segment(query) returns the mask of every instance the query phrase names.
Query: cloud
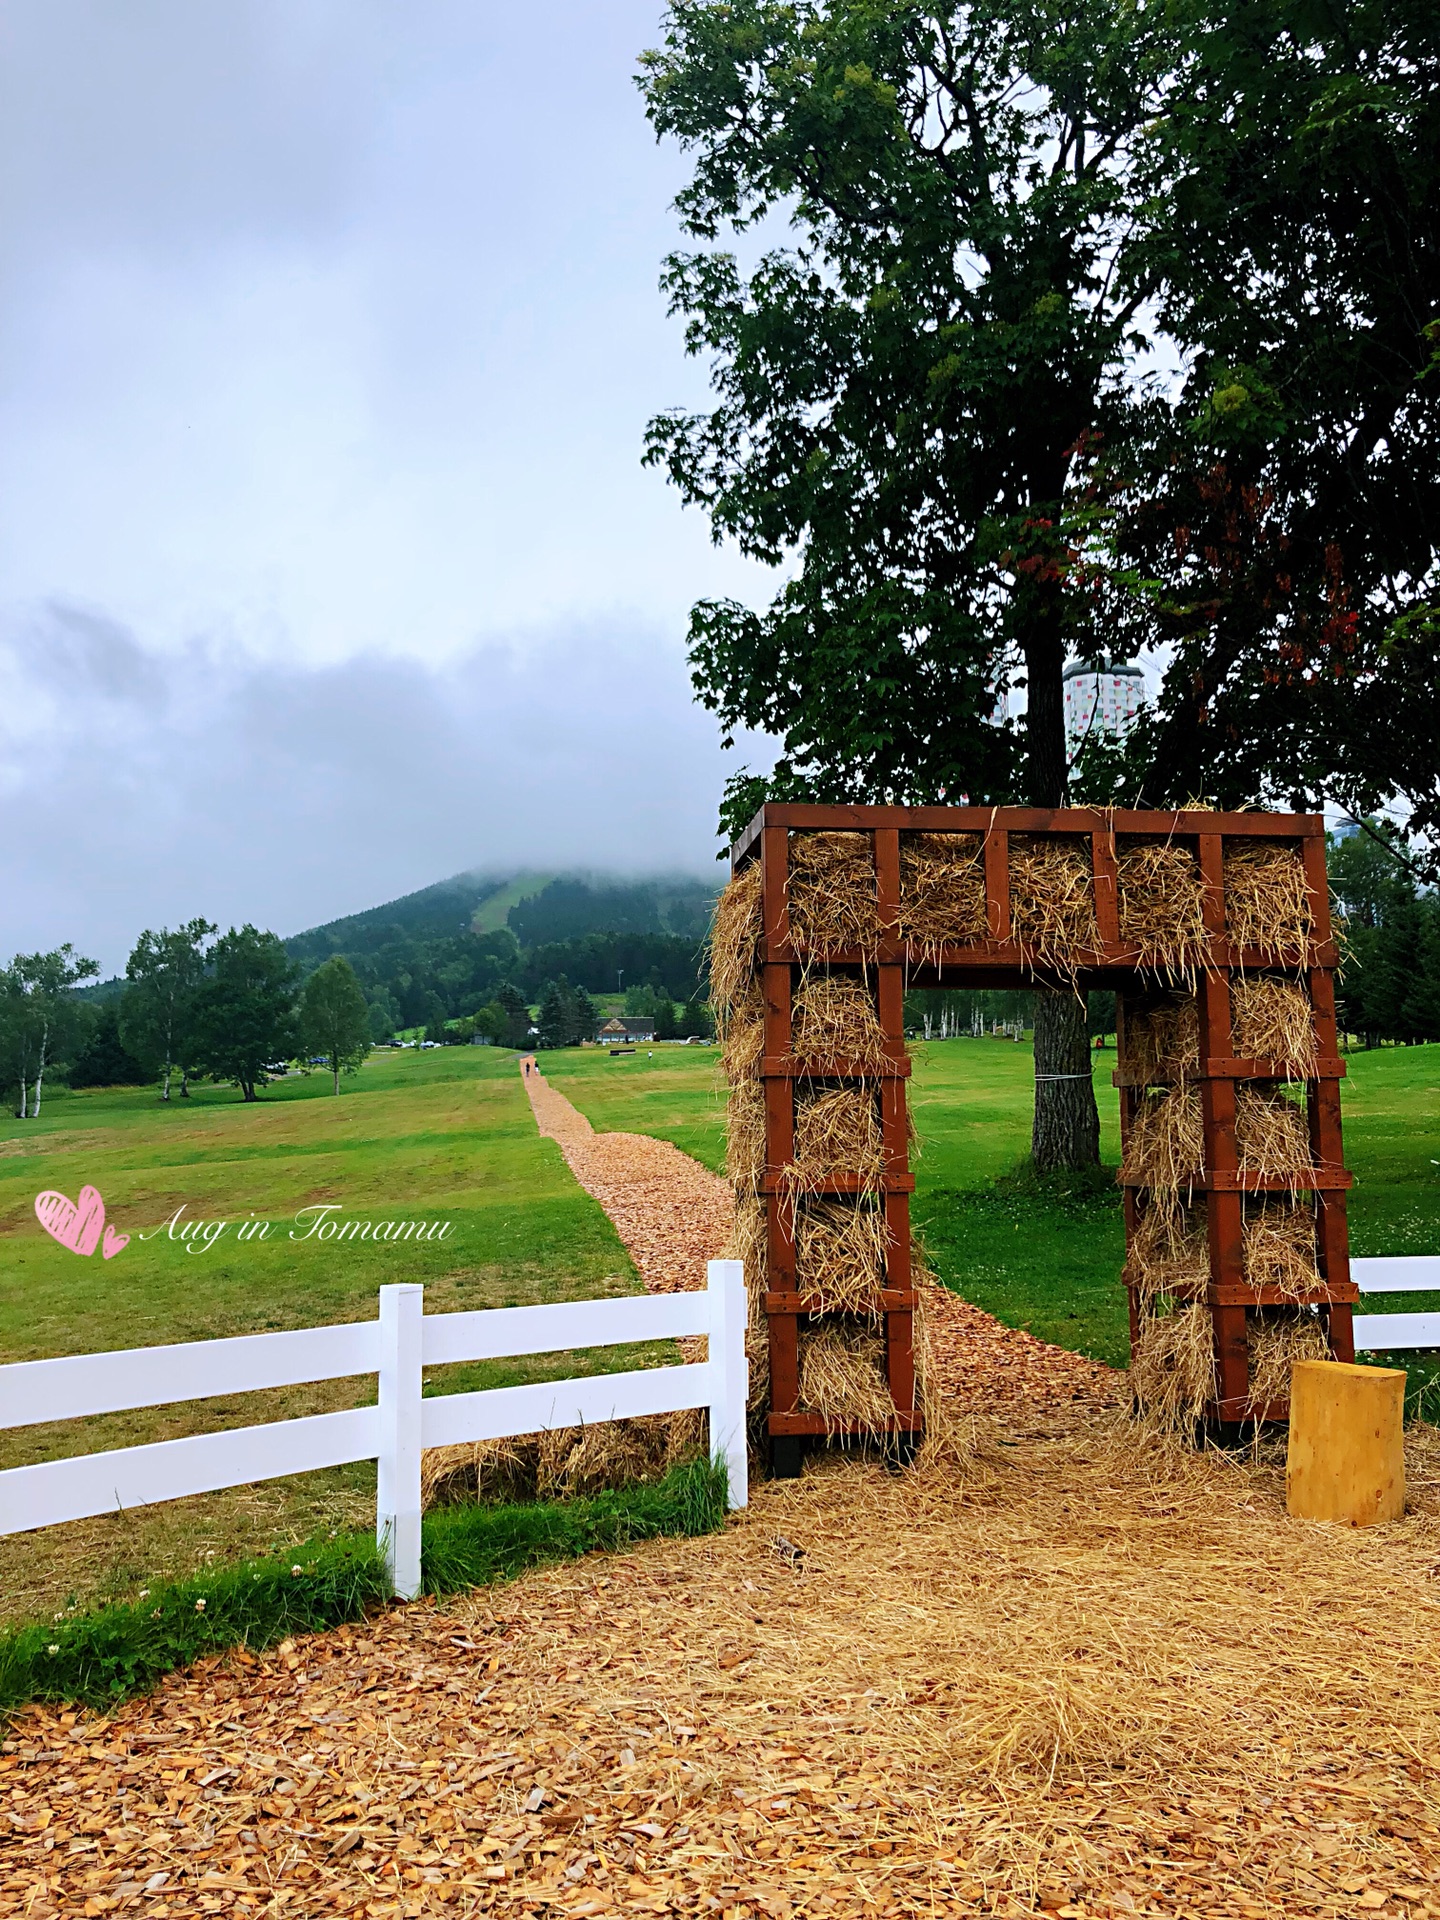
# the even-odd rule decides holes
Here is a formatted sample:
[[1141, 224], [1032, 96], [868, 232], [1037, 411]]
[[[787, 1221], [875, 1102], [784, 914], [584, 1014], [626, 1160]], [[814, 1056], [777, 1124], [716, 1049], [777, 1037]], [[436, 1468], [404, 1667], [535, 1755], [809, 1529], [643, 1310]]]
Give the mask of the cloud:
[[489, 641], [439, 666], [372, 654], [329, 665], [251, 658], [222, 637], [199, 638], [177, 653], [154, 648], [102, 611], [51, 604], [0, 637], [4, 708], [0, 750], [7, 828], [0, 850], [0, 885], [10, 948], [48, 947], [66, 938], [116, 971], [140, 929], [202, 914], [223, 924], [251, 920], [286, 934], [365, 907], [466, 868], [577, 865], [624, 871], [714, 871], [716, 799], [731, 757], [720, 754], [715, 723], [691, 703], [683, 666], [660, 632], [598, 620], [525, 636], [524, 645]]

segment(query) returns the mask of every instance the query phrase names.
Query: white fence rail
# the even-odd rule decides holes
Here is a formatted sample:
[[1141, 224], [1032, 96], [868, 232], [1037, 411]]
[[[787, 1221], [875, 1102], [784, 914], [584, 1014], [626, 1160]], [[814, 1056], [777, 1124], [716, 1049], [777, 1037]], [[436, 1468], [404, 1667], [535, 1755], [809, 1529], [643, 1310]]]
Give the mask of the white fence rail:
[[[420, 1587], [421, 1457], [424, 1448], [699, 1407], [708, 1408], [711, 1456], [726, 1467], [731, 1507], [747, 1502], [745, 1300], [741, 1263], [712, 1261], [705, 1291], [431, 1316], [423, 1313], [423, 1287], [411, 1284], [381, 1287], [377, 1321], [0, 1366], [0, 1426], [13, 1427], [367, 1374], [378, 1376], [377, 1405], [0, 1470], [0, 1534], [10, 1534], [148, 1504], [367, 1459], [377, 1460], [377, 1533], [396, 1593], [412, 1598]], [[423, 1369], [445, 1364], [688, 1336], [707, 1337], [705, 1362], [424, 1399]]]
[[[1357, 1314], [1354, 1319], [1354, 1338], [1357, 1351], [1396, 1351], [1440, 1348], [1440, 1311], [1402, 1314]], [[1351, 1261], [1351, 1274], [1362, 1294], [1390, 1294], [1406, 1292], [1440, 1292], [1440, 1256], [1406, 1256], [1357, 1259]]]

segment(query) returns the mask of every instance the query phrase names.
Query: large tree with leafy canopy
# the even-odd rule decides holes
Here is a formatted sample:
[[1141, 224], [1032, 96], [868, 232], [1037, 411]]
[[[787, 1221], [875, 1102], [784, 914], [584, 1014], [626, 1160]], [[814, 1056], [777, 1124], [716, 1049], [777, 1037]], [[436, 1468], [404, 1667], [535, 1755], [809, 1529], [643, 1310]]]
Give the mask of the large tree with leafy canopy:
[[[1105, 0], [1081, 10], [1049, 0], [958, 9], [880, 0], [678, 0], [642, 80], [651, 121], [692, 155], [693, 173], [677, 204], [688, 231], [707, 245], [669, 260], [665, 280], [694, 352], [712, 354], [719, 404], [709, 415], [665, 414], [649, 427], [649, 457], [747, 553], [791, 571], [767, 610], [710, 600], [694, 608], [690, 641], [696, 688], [727, 728], [755, 727], [782, 737], [785, 751], [768, 782], [740, 776], [727, 791], [725, 823], [736, 828], [761, 797], [1064, 802], [1067, 784], [1061, 677], [1068, 653], [1094, 644], [1092, 592], [1074, 557], [1092, 531], [1097, 501], [1074, 480], [1097, 436], [1116, 446], [1133, 435], [1144, 398], [1128, 376], [1153, 283], [1136, 214], [1156, 185], [1150, 129], [1174, 65], [1164, 13]], [[1085, 1010], [1070, 995], [1037, 995], [1037, 1159], [1063, 1165], [1096, 1157], [1097, 1121], [1086, 1070]], [[789, 236], [744, 269], [714, 241], [785, 220]], [[994, 721], [997, 688], [1017, 671], [1027, 696], [1022, 730]]]
[[[1108, 780], [1133, 798], [1313, 799], [1343, 758], [1357, 805], [1397, 778], [1402, 755], [1375, 753], [1356, 715], [1378, 704], [1420, 792], [1435, 701], [1433, 623], [1414, 587], [1433, 544], [1410, 538], [1401, 593], [1372, 606], [1384, 567], [1356, 568], [1333, 533], [1366, 488], [1369, 521], [1381, 525], [1393, 462], [1367, 459], [1404, 418], [1414, 451], [1425, 437], [1410, 400], [1426, 376], [1426, 271], [1391, 270], [1384, 249], [1399, 236], [1427, 249], [1427, 160], [1355, 179], [1425, 120], [1405, 65], [1427, 39], [1417, 1], [1228, 7], [1004, 0], [963, 7], [849, 0], [677, 0], [642, 77], [651, 120], [693, 157], [678, 211], [701, 248], [670, 259], [665, 279], [694, 353], [711, 355], [719, 405], [707, 415], [667, 414], [650, 425], [648, 453], [743, 551], [789, 571], [768, 609], [702, 601], [691, 618], [694, 684], [726, 728], [760, 727], [784, 742], [772, 776], [732, 780], [723, 816], [733, 830], [762, 797], [1059, 801], [1103, 797], [1090, 764], [1072, 789], [1060, 711], [1066, 654], [1163, 645], [1175, 650], [1160, 706]], [[1095, 1152], [1094, 1101], [1083, 1079], [1084, 1015], [1064, 995], [1037, 998], [1036, 1159], [1076, 1164]], [[1357, 369], [1379, 383], [1348, 440], [1328, 444]], [[785, 244], [754, 252], [746, 269], [718, 241], [787, 223]], [[993, 722], [995, 684], [1009, 673], [1027, 695], [1020, 729]], [[1330, 295], [1326, 278], [1363, 213], [1366, 241]], [[1392, 55], [1382, 83], [1372, 50], [1399, 41]], [[1347, 40], [1344, 21], [1364, 14], [1367, 34]]]

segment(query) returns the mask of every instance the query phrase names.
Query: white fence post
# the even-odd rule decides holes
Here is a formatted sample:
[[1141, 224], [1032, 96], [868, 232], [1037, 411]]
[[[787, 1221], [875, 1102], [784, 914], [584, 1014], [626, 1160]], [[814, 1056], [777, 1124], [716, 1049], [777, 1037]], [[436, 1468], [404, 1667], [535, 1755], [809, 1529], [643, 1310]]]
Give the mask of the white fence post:
[[747, 1407], [748, 1403], [748, 1366], [745, 1349], [747, 1307], [743, 1263], [735, 1260], [715, 1260], [707, 1263], [707, 1287], [710, 1309], [708, 1356], [713, 1385], [709, 1411], [711, 1458], [726, 1465], [729, 1502], [731, 1509], [746, 1507], [748, 1499]]
[[380, 1347], [378, 1377], [379, 1443], [377, 1465], [377, 1542], [385, 1558], [393, 1592], [406, 1599], [417, 1597], [421, 1582], [421, 1438], [423, 1285], [395, 1284], [380, 1287]]

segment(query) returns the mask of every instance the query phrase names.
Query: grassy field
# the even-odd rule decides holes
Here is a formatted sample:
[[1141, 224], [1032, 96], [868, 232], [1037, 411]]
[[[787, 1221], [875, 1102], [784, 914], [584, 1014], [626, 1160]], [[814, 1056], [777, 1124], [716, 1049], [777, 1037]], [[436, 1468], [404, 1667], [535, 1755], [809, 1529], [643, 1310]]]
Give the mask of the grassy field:
[[[283, 1079], [249, 1107], [230, 1089], [204, 1088], [166, 1110], [148, 1090], [57, 1091], [36, 1123], [0, 1122], [0, 1359], [16, 1360], [374, 1317], [377, 1287], [393, 1280], [423, 1281], [433, 1312], [638, 1291], [633, 1266], [603, 1212], [574, 1182], [553, 1142], [538, 1138], [512, 1053], [473, 1048], [376, 1054], [335, 1099], [324, 1074]], [[206, 1557], [253, 1551], [373, 1514], [373, 1468], [355, 1467], [0, 1541], [0, 1606], [11, 1618], [73, 1593], [122, 1592], [159, 1573], [181, 1575]], [[338, 1382], [0, 1433], [0, 1466], [362, 1403], [374, 1397], [371, 1381]], [[87, 1181], [103, 1193], [109, 1221], [132, 1238], [118, 1257], [81, 1259], [47, 1238], [33, 1215], [35, 1193], [50, 1187], [75, 1196]], [[429, 1390], [467, 1389], [639, 1364], [656, 1354], [621, 1349], [439, 1370]], [[445, 1241], [341, 1244], [306, 1234], [316, 1207], [335, 1204], [341, 1219], [448, 1221]], [[182, 1221], [227, 1222], [207, 1246], [173, 1236], [164, 1226], [180, 1209]], [[266, 1238], [240, 1241], [236, 1230], [250, 1220], [271, 1222]]]

